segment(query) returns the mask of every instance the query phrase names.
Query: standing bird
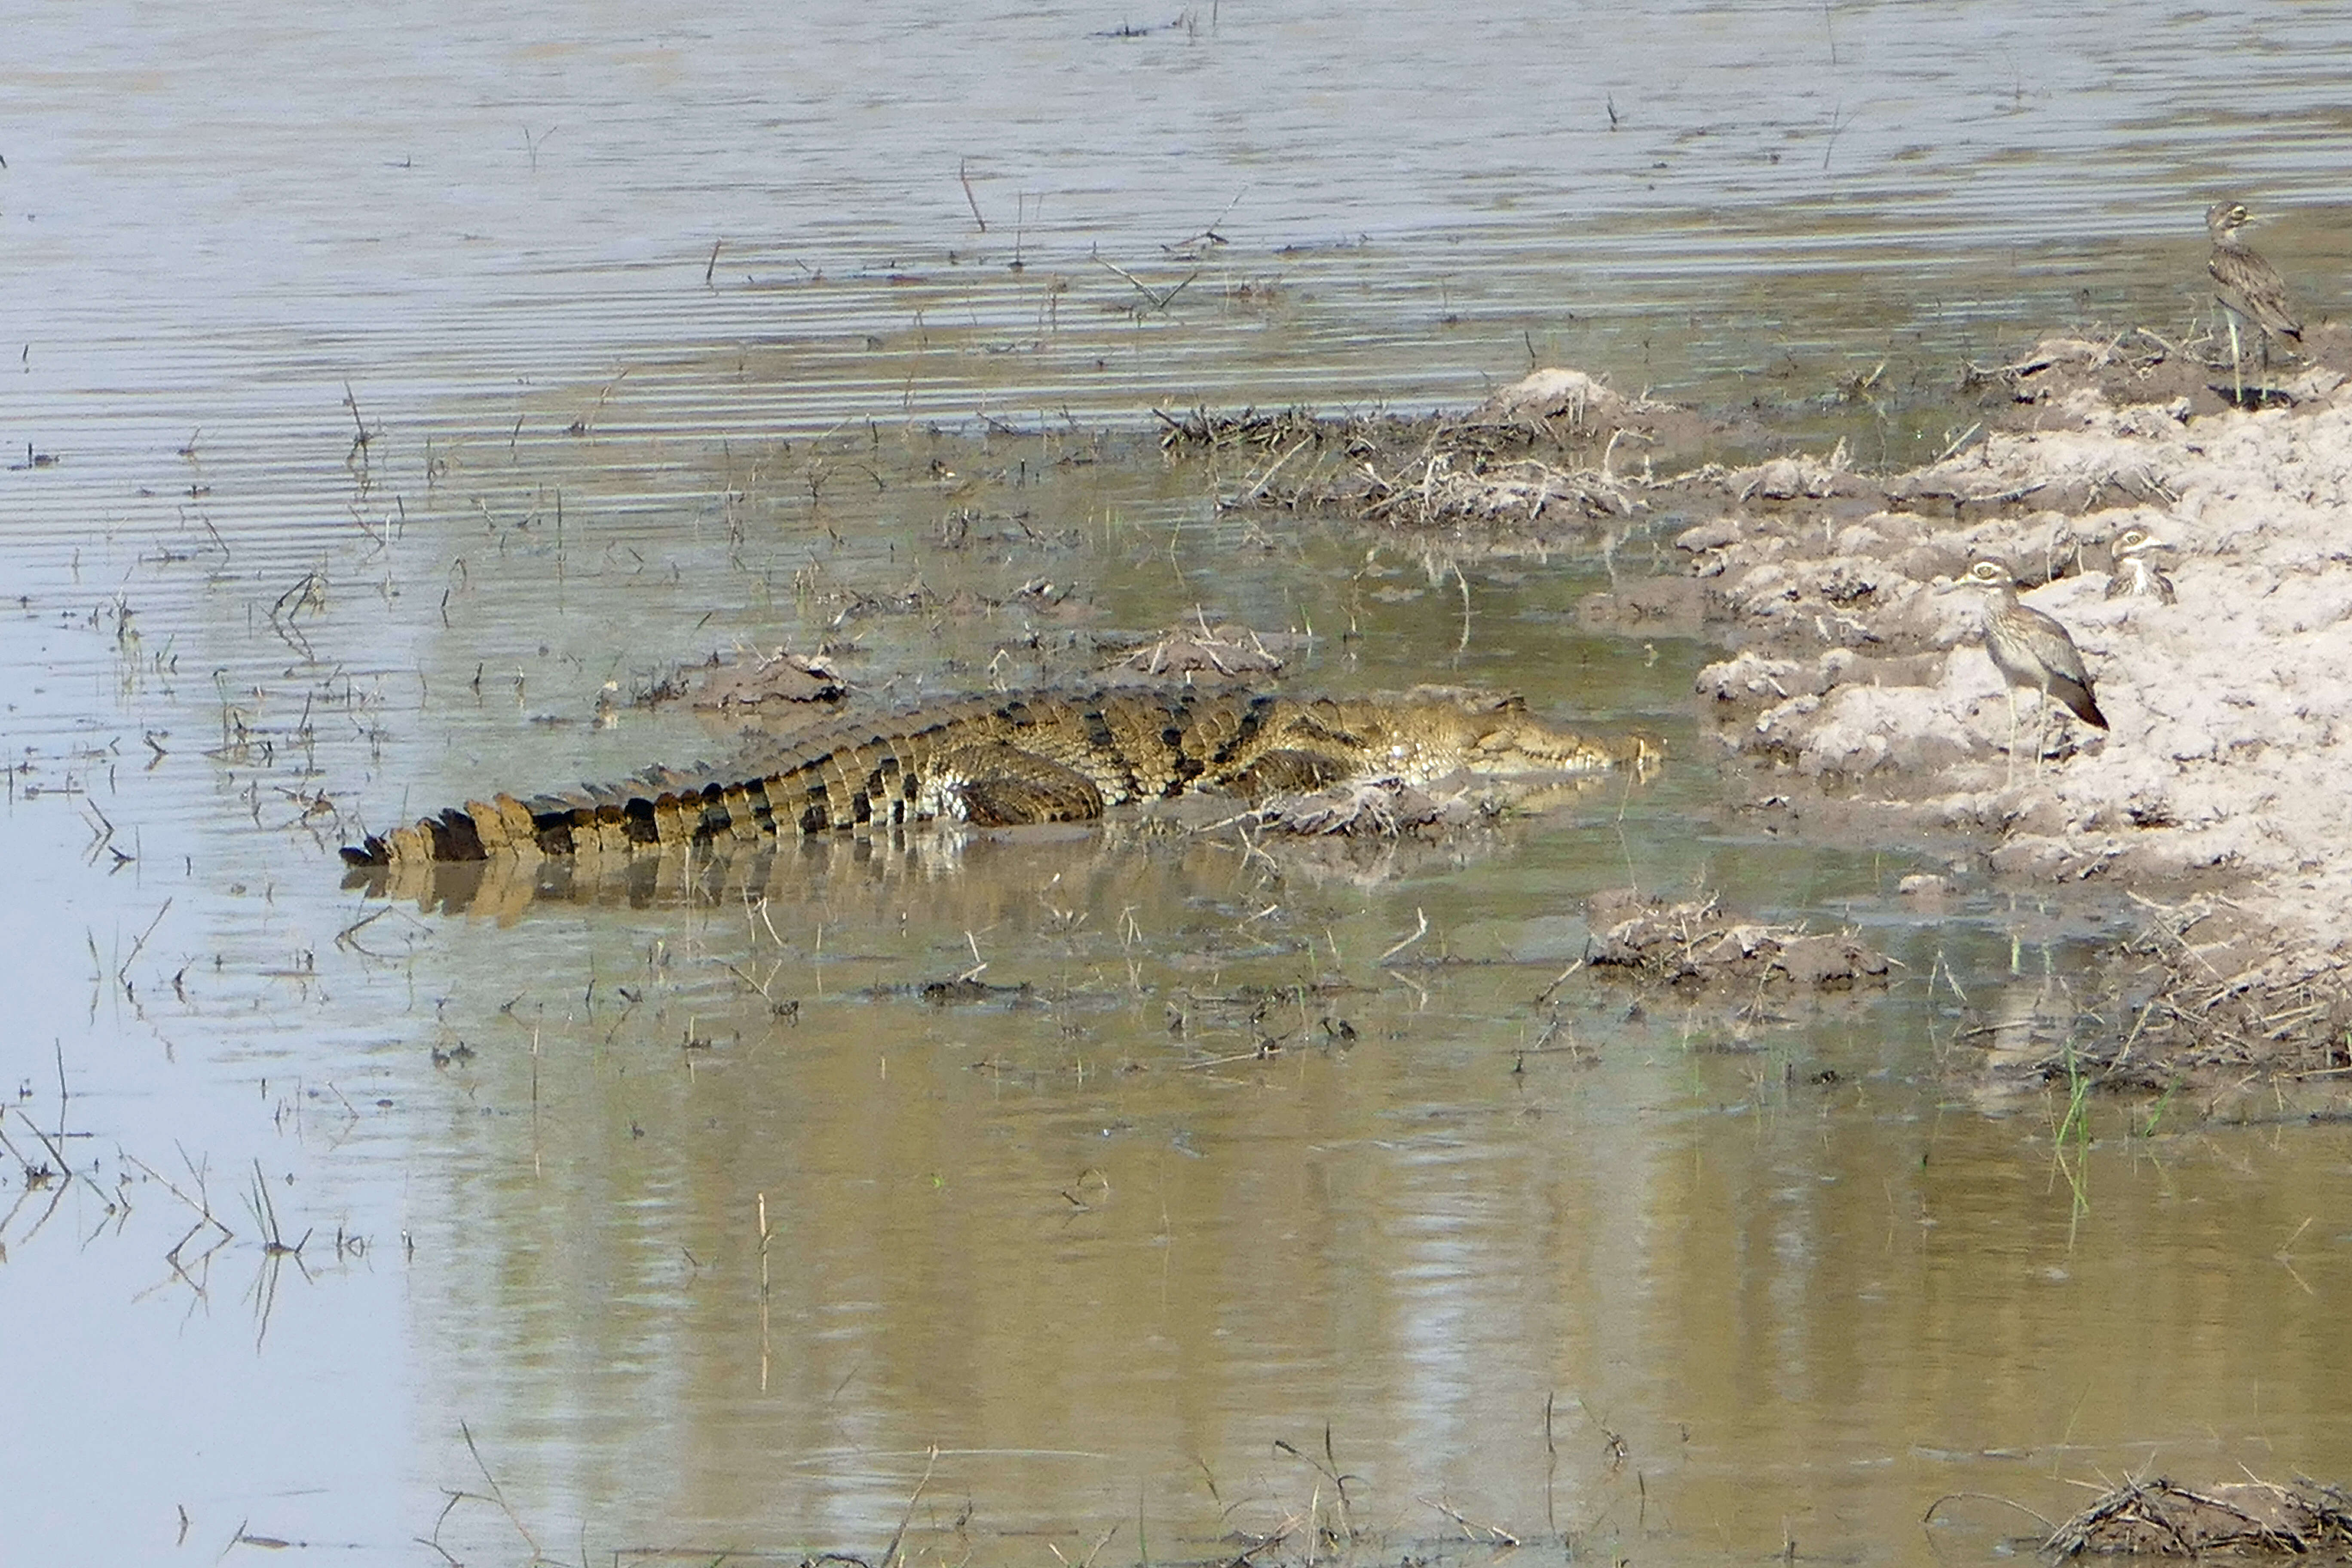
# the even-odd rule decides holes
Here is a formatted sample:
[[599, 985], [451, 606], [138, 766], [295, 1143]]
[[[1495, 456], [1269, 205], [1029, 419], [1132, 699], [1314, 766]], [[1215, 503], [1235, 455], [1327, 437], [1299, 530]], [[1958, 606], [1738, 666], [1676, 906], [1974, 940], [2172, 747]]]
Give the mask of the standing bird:
[[2268, 365], [2268, 342], [2275, 335], [2301, 345], [2302, 327], [2289, 305], [2284, 281], [2273, 266], [2238, 238], [2238, 229], [2249, 221], [2249, 211], [2240, 203], [2226, 201], [2214, 204], [2206, 213], [2206, 225], [2214, 242], [2207, 268], [2218, 286], [2217, 298], [2225, 311], [2232, 349], [2233, 383], [2237, 401], [2242, 405], [2242, 357], [2237, 323], [2242, 316], [2261, 331], [2265, 373]]
[[2176, 603], [2176, 587], [2151, 557], [2167, 547], [2164, 542], [2143, 529], [2135, 527], [2124, 530], [2111, 544], [2114, 565], [2105, 594], [2110, 599], [2130, 595], [2155, 595], [2165, 605]]
[[2109, 726], [2095, 701], [2092, 682], [2071, 636], [2058, 621], [2019, 602], [2013, 573], [2002, 563], [1988, 559], [1977, 561], [1953, 586], [1977, 587], [1988, 591], [1983, 623], [1987, 650], [2007, 683], [2011, 721], [2009, 746], [2012, 779], [2018, 721], [2016, 697], [2019, 689], [2037, 689], [2044, 699], [2040, 717], [2046, 719], [2048, 704], [2053, 697], [2083, 721], [2104, 731]]

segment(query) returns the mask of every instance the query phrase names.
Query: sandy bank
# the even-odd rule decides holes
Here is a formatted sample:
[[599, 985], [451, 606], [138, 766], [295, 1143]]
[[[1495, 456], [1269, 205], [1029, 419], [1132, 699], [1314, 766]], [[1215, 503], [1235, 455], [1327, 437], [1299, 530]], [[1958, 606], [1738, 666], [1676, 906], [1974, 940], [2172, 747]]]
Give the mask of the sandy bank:
[[[2325, 370], [2294, 383], [2294, 406], [2192, 415], [2188, 401], [2118, 405], [2087, 384], [2035, 406], [2036, 429], [1996, 434], [1935, 465], [1877, 482], [1877, 505], [1852, 499], [1864, 486], [1819, 483], [1776, 499], [1755, 493], [1678, 536], [1708, 621], [1738, 651], [1703, 670], [1698, 683], [1725, 751], [1756, 768], [1759, 795], [1803, 780], [1891, 832], [1930, 825], [1989, 837], [1991, 868], [2025, 879], [2113, 879], [2175, 912], [2159, 919], [2168, 973], [2134, 1032], [2203, 1060], [2303, 1071], [2343, 1068], [2352, 862], [2352, 387]], [[2008, 563], [2027, 605], [2060, 621], [2081, 650], [2110, 727], [2105, 733], [2058, 710], [2043, 729], [2031, 692], [2014, 758], [2007, 687], [1983, 647], [1981, 595], [1944, 591], [1979, 556]], [[2178, 600], [2108, 594], [2116, 538], [2133, 527], [2157, 534]]]

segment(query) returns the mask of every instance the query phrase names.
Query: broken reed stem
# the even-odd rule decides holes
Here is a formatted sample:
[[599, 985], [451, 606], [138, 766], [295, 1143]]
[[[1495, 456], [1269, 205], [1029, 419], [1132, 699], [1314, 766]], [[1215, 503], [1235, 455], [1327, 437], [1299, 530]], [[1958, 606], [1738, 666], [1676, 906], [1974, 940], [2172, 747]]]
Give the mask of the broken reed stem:
[[763, 1394], [768, 1386], [771, 1360], [770, 1352], [770, 1255], [772, 1233], [767, 1215], [765, 1194], [763, 1191], [758, 1194], [758, 1214], [760, 1273], [759, 1292], [761, 1321], [761, 1387]]
[[1415, 931], [1393, 944], [1381, 954], [1376, 963], [1384, 963], [1425, 936], [1430, 927], [1423, 910], [1416, 908], [1417, 926]]
[[976, 197], [967, 174], [968, 160], [960, 158], [958, 177], [980, 233], [987, 233], [988, 226], [976, 201]]
[[[119, 983], [127, 984], [127, 972], [131, 964], [139, 955], [172, 905], [173, 896], [167, 896], [153, 920], [135, 942], [131, 952], [117, 969], [116, 977]], [[60, 1056], [59, 1068], [61, 1099], [63, 1094], [63, 1068]]]
[[461, 1420], [460, 1426], [461, 1434], [490, 1492], [489, 1500], [504, 1512], [530, 1550], [532, 1562], [541, 1561], [542, 1554], [535, 1540], [520, 1517], [504, 1497], [502, 1489], [484, 1460], [468, 1426]]
[[930, 1479], [940, 1450], [935, 1443], [928, 1450], [926, 1468], [909, 1499], [901, 1520], [881, 1556], [878, 1568], [892, 1568], [898, 1557], [900, 1548], [917, 1504]]

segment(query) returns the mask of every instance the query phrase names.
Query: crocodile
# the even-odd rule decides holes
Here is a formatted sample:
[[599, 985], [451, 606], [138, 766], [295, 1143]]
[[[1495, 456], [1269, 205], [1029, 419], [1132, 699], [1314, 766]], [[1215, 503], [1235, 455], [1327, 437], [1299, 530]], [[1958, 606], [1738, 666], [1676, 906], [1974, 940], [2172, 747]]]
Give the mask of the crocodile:
[[1025, 692], [951, 699], [890, 715], [829, 722], [722, 771], [650, 769], [620, 785], [524, 800], [500, 793], [341, 850], [353, 868], [487, 860], [497, 857], [632, 856], [683, 847], [946, 820], [985, 827], [1092, 820], [1121, 804], [1212, 790], [1254, 805], [1276, 797], [1391, 778], [1422, 787], [1455, 776], [1578, 773], [1658, 761], [1658, 742], [1647, 737], [1596, 738], [1544, 724], [1514, 699], [1451, 692], [1349, 700], [1202, 689], [1108, 689], [1087, 692]]

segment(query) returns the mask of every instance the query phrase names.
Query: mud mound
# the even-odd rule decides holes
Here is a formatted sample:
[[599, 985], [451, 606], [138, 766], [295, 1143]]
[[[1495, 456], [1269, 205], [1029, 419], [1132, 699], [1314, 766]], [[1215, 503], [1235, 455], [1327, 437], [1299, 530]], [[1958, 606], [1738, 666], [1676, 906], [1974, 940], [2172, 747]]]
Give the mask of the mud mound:
[[815, 703], [837, 704], [847, 697], [847, 685], [836, 669], [826, 661], [780, 649], [765, 655], [755, 649], [729, 662], [714, 653], [691, 691], [691, 702], [696, 709], [740, 716], [751, 710], [786, 710], [793, 705]]
[[1732, 920], [1712, 897], [1672, 902], [1624, 888], [1596, 894], [1588, 905], [1588, 922], [1593, 932], [1586, 960], [1593, 969], [1630, 973], [1656, 984], [1683, 988], [1734, 984], [1748, 986], [1785, 981], [1808, 989], [1843, 989], [1864, 984], [1885, 984], [1892, 962], [1849, 933], [1809, 934], [1801, 928]]
[[1162, 448], [1173, 453], [1205, 454], [1223, 468], [1216, 487], [1223, 507], [1334, 512], [1385, 525], [1423, 531], [1567, 532], [1643, 512], [1656, 464], [1687, 465], [1707, 447], [1722, 446], [1723, 426], [1677, 405], [1617, 391], [1581, 371], [1539, 369], [1460, 416], [1414, 419], [1389, 416], [1323, 417], [1305, 410], [1225, 415], [1197, 409], [1181, 418], [1160, 411]]
[[1304, 639], [1286, 634], [1264, 634], [1239, 625], [1209, 626], [1203, 615], [1193, 626], [1176, 626], [1120, 658], [1107, 673], [1184, 682], [1198, 678], [1235, 680], [1275, 675], [1284, 667], [1281, 650], [1294, 647]]
[[2352, 1500], [2336, 1489], [2300, 1480], [2292, 1486], [2259, 1481], [2218, 1485], [2199, 1492], [2161, 1479], [2147, 1482], [2128, 1481], [2110, 1490], [2053, 1531], [2042, 1549], [2064, 1558], [2087, 1554], [2189, 1557], [2221, 1553], [2236, 1558], [2293, 1555], [2325, 1562], [2352, 1562]]

